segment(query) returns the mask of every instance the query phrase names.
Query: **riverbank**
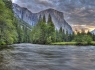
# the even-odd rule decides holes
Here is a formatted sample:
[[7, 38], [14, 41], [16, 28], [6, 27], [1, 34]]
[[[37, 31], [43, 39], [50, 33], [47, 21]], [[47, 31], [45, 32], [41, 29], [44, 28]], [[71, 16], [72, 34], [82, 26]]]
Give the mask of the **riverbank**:
[[13, 47], [8, 45], [0, 45], [0, 50], [9, 49], [13, 49]]
[[[90, 45], [91, 45], [95, 46], [95, 41], [90, 42], [92, 43], [82, 42], [79, 43], [75, 42], [54, 42], [50, 44], [35, 44], [38, 45], [82, 45], [80, 46], [84, 45], [82, 46], [87, 45], [85, 46]], [[9, 48], [13, 49], [13, 47], [8, 45], [0, 45], [0, 50], [7, 49], [11, 49]], [[21, 43], [24, 44], [33, 44], [31, 43]]]
[[53, 45], [95, 45], [95, 42], [94, 41], [90, 43], [84, 42], [76, 43], [78, 42], [55, 42], [50, 44]]

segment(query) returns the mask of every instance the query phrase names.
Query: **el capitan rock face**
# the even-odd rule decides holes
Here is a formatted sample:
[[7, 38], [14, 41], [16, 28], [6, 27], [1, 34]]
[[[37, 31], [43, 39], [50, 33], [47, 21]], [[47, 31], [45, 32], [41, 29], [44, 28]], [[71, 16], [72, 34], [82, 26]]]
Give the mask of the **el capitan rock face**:
[[63, 30], [64, 28], [65, 34], [67, 30], [69, 34], [73, 34], [71, 33], [73, 32], [71, 26], [64, 20], [64, 16], [63, 12], [60, 12], [56, 10], [52, 9], [47, 9], [43, 11], [37, 13], [33, 13], [26, 8], [22, 7], [21, 7], [18, 5], [13, 3], [13, 9], [15, 16], [20, 18], [24, 21], [31, 25], [31, 26], [35, 26], [38, 22], [40, 14], [43, 18], [44, 14], [46, 18], [46, 23], [48, 20], [48, 14], [49, 16], [49, 13], [52, 18], [52, 20], [54, 24], [56, 29], [59, 30], [60, 28], [61, 26]]

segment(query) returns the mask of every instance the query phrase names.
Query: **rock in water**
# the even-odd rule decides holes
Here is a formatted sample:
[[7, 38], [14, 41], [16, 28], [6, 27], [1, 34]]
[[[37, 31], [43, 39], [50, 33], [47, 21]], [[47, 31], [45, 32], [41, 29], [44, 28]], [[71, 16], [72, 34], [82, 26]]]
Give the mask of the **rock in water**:
[[49, 8], [51, 9], [47, 9], [43, 11], [37, 13], [33, 13], [26, 8], [22, 7], [21, 7], [18, 5], [13, 3], [13, 9], [15, 16], [20, 18], [24, 21], [28, 23], [29, 25], [34, 26], [38, 23], [39, 17], [40, 15], [43, 16], [45, 15], [46, 19], [46, 23], [48, 20], [48, 16], [49, 14], [52, 18], [52, 20], [54, 24], [56, 29], [59, 30], [60, 28], [61, 26], [63, 30], [64, 28], [65, 34], [67, 30], [68, 34], [72, 34], [73, 31], [70, 25], [65, 21], [63, 12], [60, 12], [56, 10]]

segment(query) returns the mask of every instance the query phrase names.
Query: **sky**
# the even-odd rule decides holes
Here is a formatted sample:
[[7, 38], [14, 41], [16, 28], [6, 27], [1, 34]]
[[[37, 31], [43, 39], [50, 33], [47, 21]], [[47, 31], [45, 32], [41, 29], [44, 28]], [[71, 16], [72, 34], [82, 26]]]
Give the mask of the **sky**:
[[36, 13], [46, 9], [51, 8], [55, 9], [64, 13], [65, 20], [71, 25], [74, 30], [80, 29], [91, 30], [95, 29], [95, 0], [12, 0], [14, 4], [15, 3], [20, 5], [20, 6], [28, 8], [31, 12]]

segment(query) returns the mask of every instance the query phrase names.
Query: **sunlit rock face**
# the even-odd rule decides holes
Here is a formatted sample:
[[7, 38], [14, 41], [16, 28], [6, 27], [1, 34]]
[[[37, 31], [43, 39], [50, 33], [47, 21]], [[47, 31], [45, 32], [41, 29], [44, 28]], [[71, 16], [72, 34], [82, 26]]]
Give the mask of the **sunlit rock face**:
[[20, 18], [24, 21], [31, 25], [31, 26], [35, 26], [38, 22], [39, 18], [39, 16], [42, 16], [42, 18], [45, 14], [46, 19], [46, 23], [48, 20], [48, 16], [49, 14], [52, 18], [52, 20], [54, 24], [56, 29], [59, 30], [60, 28], [61, 26], [63, 30], [64, 28], [65, 34], [66, 32], [66, 30], [69, 34], [73, 34], [71, 33], [73, 32], [71, 26], [64, 20], [64, 16], [63, 12], [60, 12], [56, 10], [52, 9], [47, 9], [43, 11], [37, 13], [33, 13], [26, 8], [22, 7], [18, 6], [20, 5], [14, 4], [13, 5], [13, 9], [15, 16]]

